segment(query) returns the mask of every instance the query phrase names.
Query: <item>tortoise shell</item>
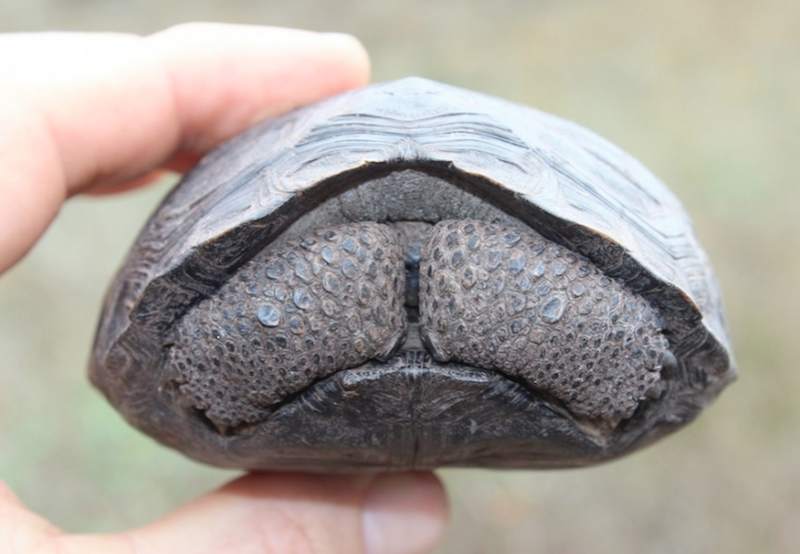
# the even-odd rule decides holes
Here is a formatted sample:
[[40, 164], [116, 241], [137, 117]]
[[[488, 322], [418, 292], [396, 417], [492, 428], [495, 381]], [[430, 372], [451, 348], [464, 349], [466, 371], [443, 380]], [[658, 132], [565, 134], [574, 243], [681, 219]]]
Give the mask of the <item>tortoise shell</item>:
[[506, 101], [416, 77], [349, 92], [261, 123], [211, 152], [171, 191], [145, 225], [108, 292], [95, 341], [89, 377], [133, 425], [166, 444], [208, 464], [249, 469], [376, 470], [461, 465], [526, 468], [579, 466], [611, 459], [649, 443], [691, 421], [735, 375], [717, 284], [688, 218], [675, 196], [637, 161], [604, 140], [571, 122]]

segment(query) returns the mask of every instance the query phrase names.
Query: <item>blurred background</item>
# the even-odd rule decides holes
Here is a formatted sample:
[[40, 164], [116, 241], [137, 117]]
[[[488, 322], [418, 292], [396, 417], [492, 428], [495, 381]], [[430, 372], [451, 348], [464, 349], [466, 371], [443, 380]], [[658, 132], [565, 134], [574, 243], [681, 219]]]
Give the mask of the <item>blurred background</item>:
[[[61, 29], [151, 32], [179, 21], [200, 20], [259, 23], [355, 33], [371, 52], [375, 81], [417, 74], [510, 98], [582, 123], [632, 153], [670, 185], [688, 208], [721, 281], [740, 370], [740, 379], [687, 430], [628, 458], [593, 469], [541, 472], [442, 471], [453, 500], [454, 520], [442, 553], [616, 553], [797, 552], [800, 544], [800, 388], [798, 324], [800, 309], [800, 242], [798, 160], [800, 153], [800, 3], [795, 1], [676, 0], [669, 2], [615, 1], [407, 1], [396, 3], [355, 1], [172, 1], [30, 0], [0, 3], [0, 31]], [[202, 466], [159, 446], [128, 426], [86, 382], [85, 366], [104, 289], [139, 228], [171, 183], [121, 197], [72, 200], [32, 254], [0, 279], [0, 475], [30, 506], [71, 531], [113, 530], [145, 523], [234, 475]]]

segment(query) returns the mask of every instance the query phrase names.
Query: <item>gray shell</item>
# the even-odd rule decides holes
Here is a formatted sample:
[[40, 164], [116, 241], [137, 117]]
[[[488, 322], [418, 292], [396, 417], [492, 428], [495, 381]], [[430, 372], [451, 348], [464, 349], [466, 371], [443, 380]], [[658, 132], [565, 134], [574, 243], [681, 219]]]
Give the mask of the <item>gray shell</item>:
[[[184, 427], [185, 415], [166, 403], [147, 403], [157, 382], [147, 368], [155, 365], [162, 335], [188, 307], [214, 292], [234, 271], [314, 205], [364, 180], [405, 168], [418, 168], [480, 194], [547, 237], [587, 257], [606, 273], [650, 301], [662, 314], [683, 385], [657, 413], [648, 415], [655, 423], [623, 440], [624, 445], [581, 459], [567, 460], [563, 466], [605, 459], [650, 441], [687, 422], [735, 376], [718, 288], [706, 257], [679, 202], [663, 184], [629, 155], [578, 125], [520, 105], [419, 78], [408, 78], [347, 93], [262, 123], [212, 152], [171, 192], [147, 223], [109, 292], [100, 323], [91, 366], [91, 378], [133, 424], [197, 458], [223, 465], [251, 465], [220, 458], [194, 446], [199, 439]], [[280, 461], [256, 466], [282, 466]]]

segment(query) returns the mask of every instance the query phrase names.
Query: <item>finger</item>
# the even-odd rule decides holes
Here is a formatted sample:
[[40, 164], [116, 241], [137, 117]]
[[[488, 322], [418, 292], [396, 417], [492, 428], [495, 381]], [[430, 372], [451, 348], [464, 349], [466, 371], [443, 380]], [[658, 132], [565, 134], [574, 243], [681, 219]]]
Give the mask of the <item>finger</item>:
[[184, 151], [178, 153], [162, 164], [159, 168], [151, 170], [141, 176], [131, 179], [117, 182], [100, 184], [82, 191], [86, 194], [100, 196], [119, 193], [145, 186], [158, 181], [170, 175], [174, 177], [178, 175], [186, 172], [199, 162], [200, 154]]
[[105, 196], [124, 192], [146, 186], [150, 184], [155, 183], [174, 173], [166, 169], [159, 168], [148, 172], [141, 176], [129, 180], [116, 183], [112, 183], [96, 186], [85, 191], [87, 195], [96, 196]]
[[19, 34], [0, 37], [0, 74], [4, 75], [0, 98], [0, 218], [0, 272], [21, 256], [48, 224], [67, 196], [103, 184], [114, 184], [139, 177], [178, 154], [195, 156], [259, 119], [366, 82], [369, 67], [363, 48], [351, 37], [265, 27], [218, 24], [185, 24], [148, 37], [118, 34]]
[[210, 494], [195, 501], [160, 521], [147, 527], [120, 535], [75, 536], [63, 535], [47, 538], [40, 542], [48, 547], [38, 552], [56, 551], [62, 554], [109, 554], [139, 552], [154, 554], [181, 552], [197, 554], [226, 552], [272, 554], [420, 554], [431, 551], [439, 543], [447, 517], [446, 499], [440, 482], [430, 473], [386, 474], [378, 477], [320, 476], [285, 474], [256, 474], [243, 477]]
[[58, 529], [39, 516], [28, 511], [8, 487], [0, 480], [0, 552], [7, 553], [24, 553], [33, 552], [42, 543], [51, 540], [58, 535]]

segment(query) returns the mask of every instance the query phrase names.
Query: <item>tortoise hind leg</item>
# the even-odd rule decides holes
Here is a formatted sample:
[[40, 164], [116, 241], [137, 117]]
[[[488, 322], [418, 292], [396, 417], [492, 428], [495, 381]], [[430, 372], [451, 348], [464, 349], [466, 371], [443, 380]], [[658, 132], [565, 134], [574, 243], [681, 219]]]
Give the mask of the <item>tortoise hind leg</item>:
[[671, 358], [656, 311], [644, 299], [602, 273], [589, 260], [539, 235], [531, 229], [489, 224], [481, 221], [457, 220], [437, 223], [423, 251], [420, 272], [420, 306], [422, 338], [438, 362], [454, 361], [500, 371], [557, 400], [576, 417], [602, 421], [611, 426], [632, 415], [640, 400], [659, 391], [661, 366]]
[[240, 425], [259, 421], [268, 416], [274, 406], [321, 378], [336, 371], [360, 365], [371, 359], [389, 358], [403, 341], [406, 324], [404, 308], [405, 278], [402, 251], [392, 227], [371, 223], [352, 223], [318, 230], [275, 248], [267, 247], [236, 272], [214, 295], [195, 306], [176, 324], [162, 366], [162, 383], [175, 394], [182, 405], [200, 411], [218, 430], [226, 432]]

